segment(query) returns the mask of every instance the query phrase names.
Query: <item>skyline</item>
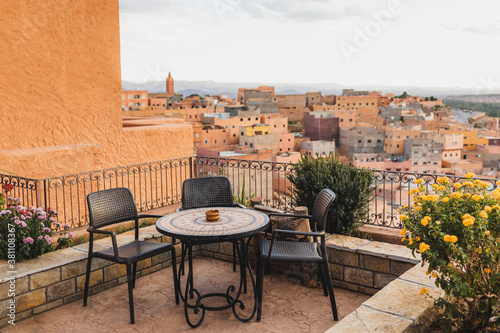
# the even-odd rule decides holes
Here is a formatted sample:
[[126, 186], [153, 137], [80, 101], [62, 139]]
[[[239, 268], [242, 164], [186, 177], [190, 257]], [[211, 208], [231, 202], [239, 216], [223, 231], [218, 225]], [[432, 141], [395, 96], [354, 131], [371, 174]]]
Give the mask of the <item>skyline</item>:
[[500, 92], [500, 71], [495, 67], [500, 51], [496, 46], [500, 32], [500, 20], [495, 16], [500, 4], [482, 0], [472, 7], [467, 2], [446, 0], [436, 3], [426, 0], [416, 3], [400, 0], [353, 1], [348, 3], [339, 1], [317, 0], [302, 3], [297, 0], [263, 0], [248, 2], [240, 0], [219, 0], [209, 3], [193, 0], [163, 2], [159, 0], [136, 3], [130, 0], [120, 0], [120, 23], [122, 80], [140, 83], [162, 79], [171, 71], [178, 80], [192, 81], [302, 83], [334, 83], [346, 86], [379, 86], [462, 87], [480, 89], [482, 94]]

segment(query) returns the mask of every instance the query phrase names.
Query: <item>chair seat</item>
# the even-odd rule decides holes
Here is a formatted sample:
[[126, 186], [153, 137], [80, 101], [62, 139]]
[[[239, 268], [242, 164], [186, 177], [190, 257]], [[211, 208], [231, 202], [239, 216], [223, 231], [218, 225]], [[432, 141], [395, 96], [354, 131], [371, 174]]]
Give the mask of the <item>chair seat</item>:
[[[304, 242], [280, 241], [275, 241], [273, 245], [271, 256], [271, 261], [300, 261], [304, 260], [317, 261], [321, 261], [322, 259], [318, 252], [316, 247], [316, 243]], [[271, 240], [267, 239], [263, 239], [261, 243], [261, 248], [263, 256], [267, 257], [269, 253], [269, 249], [271, 244]]]
[[[140, 241], [134, 241], [132, 242], [118, 247], [118, 254], [121, 260], [125, 262], [135, 262], [144, 259], [153, 255], [161, 253], [174, 247], [172, 244], [168, 244], [156, 242]], [[95, 256], [104, 258], [109, 259], [114, 261], [114, 253], [112, 248], [103, 251], [95, 252]]]

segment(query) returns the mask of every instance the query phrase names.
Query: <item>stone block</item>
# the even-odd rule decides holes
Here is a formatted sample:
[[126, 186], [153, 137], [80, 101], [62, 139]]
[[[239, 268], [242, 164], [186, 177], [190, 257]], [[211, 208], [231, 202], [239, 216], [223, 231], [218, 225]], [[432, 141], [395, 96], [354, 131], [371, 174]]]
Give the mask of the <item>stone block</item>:
[[330, 248], [329, 250], [328, 248], [329, 259], [329, 263], [339, 264], [342, 265], [354, 267], [358, 267], [359, 263], [358, 253], [343, 251], [338, 249]]
[[[101, 268], [100, 270], [92, 271], [90, 274], [89, 284], [89, 288], [91, 288], [103, 282], [103, 271]], [[86, 278], [85, 274], [76, 278], [76, 292], [84, 290]]]
[[[81, 260], [76, 262], [65, 265], [61, 267], [61, 274], [62, 280], [64, 280], [78, 276], [86, 273], [87, 260]], [[94, 259], [92, 260], [96, 260], [98, 259]]]
[[170, 251], [167, 251], [151, 257], [151, 265], [156, 265], [160, 263], [163, 263], [170, 260], [172, 256]]
[[[428, 295], [420, 295], [422, 285], [397, 279], [396, 279], [365, 302], [364, 305], [380, 311], [398, 316], [407, 318], [414, 321], [420, 317], [421, 313], [427, 310], [427, 308], [432, 307], [434, 302]], [[429, 295], [435, 298], [439, 297], [443, 294], [442, 290], [435, 288], [428, 288]]]
[[47, 301], [50, 302], [66, 296], [68, 296], [76, 292], [76, 279], [73, 278], [47, 287]]
[[394, 275], [400, 276], [408, 270], [414, 267], [416, 265], [412, 263], [399, 261], [391, 260], [391, 269], [390, 273]]
[[390, 261], [389, 259], [364, 254], [360, 256], [360, 268], [362, 268], [373, 271], [385, 273], [390, 273]]
[[163, 268], [162, 264], [157, 264], [159, 265], [152, 266], [141, 271], [141, 275], [143, 276], [149, 274], [150, 274], [159, 270]]
[[[220, 244], [220, 251], [222, 254], [231, 255], [232, 257], [233, 253], [233, 247], [232, 243], [225, 242]], [[249, 256], [250, 258], [250, 253]]]
[[[45, 288], [43, 288], [20, 295], [15, 298], [16, 302], [16, 313], [21, 312], [25, 310], [30, 309], [45, 303], [46, 301], [46, 292]], [[4, 309], [0, 309], [1, 312]], [[17, 316], [16, 319], [17, 321]]]
[[44, 304], [33, 309], [33, 314], [37, 314], [50, 310], [59, 306], [63, 304], [63, 299], [59, 299], [59, 300], [52, 302]]
[[92, 294], [95, 294], [103, 291], [116, 286], [117, 284], [117, 279], [111, 281], [95, 286], [97, 287], [92, 288]]
[[[16, 278], [14, 281], [13, 285], [15, 290], [15, 294], [18, 295], [22, 294], [27, 292], [29, 288], [29, 280], [28, 276], [24, 276], [26, 277]], [[0, 299], [6, 299], [8, 296], [10, 292], [11, 286], [10, 280], [7, 281], [0, 284]]]
[[[22, 320], [32, 316], [32, 310], [27, 310], [25, 311], [20, 313], [16, 313], [15, 322], [16, 326], [18, 322]], [[10, 320], [10, 317], [5, 317], [4, 319], [3, 315], [0, 319], [0, 328], [4, 327], [2, 326], [11, 325], [7, 322]]]
[[344, 266], [341, 265], [329, 264], [329, 267], [331, 278], [337, 280], [343, 280], [344, 278]]
[[334, 280], [332, 280], [332, 283], [334, 287], [336, 287], [353, 291], [357, 291], [359, 290], [359, 286], [358, 285], [342, 281]]
[[397, 333], [405, 331], [406, 328], [412, 324], [412, 321], [406, 318], [403, 318], [371, 309], [362, 305], [344, 318], [334, 326], [324, 333], [364, 332], [384, 332]]
[[[113, 262], [105, 259], [99, 258], [93, 258], [92, 260], [91, 267], [91, 271], [106, 267], [111, 265], [114, 264]], [[86, 261], [85, 264], [86, 266]]]
[[345, 267], [344, 270], [344, 281], [352, 283], [358, 284], [369, 287], [373, 287], [373, 272], [361, 269], [349, 267]]
[[151, 266], [152, 262], [151, 258], [147, 258], [142, 260], [138, 262], [137, 263], [137, 271], [142, 270]]
[[203, 244], [201, 245], [201, 249], [213, 252], [220, 252], [220, 244], [218, 243], [212, 243], [208, 244]]
[[34, 290], [43, 287], [47, 286], [60, 281], [61, 279], [61, 272], [59, 267], [58, 267], [56, 268], [55, 268], [31, 275], [29, 278], [30, 282], [30, 290]]
[[109, 266], [104, 268], [104, 280], [105, 282], [113, 280], [118, 278], [127, 274], [126, 265], [122, 264], [115, 264], [111, 266]]
[[362, 293], [369, 295], [373, 295], [377, 293], [379, 290], [377, 289], [363, 286], [359, 286], [359, 292]]
[[375, 273], [374, 278], [374, 288], [378, 289], [382, 289], [383, 288], [391, 282], [397, 278], [397, 276], [388, 274], [380, 273]]
[[[77, 293], [76, 293], [64, 298], [64, 304], [70, 303], [78, 300], [83, 299], [84, 294], [83, 292], [79, 292]], [[91, 294], [91, 290], [89, 290], [89, 295]]]
[[372, 242], [370, 240], [353, 237], [346, 236], [335, 234], [333, 234], [326, 239], [326, 244], [327, 248], [348, 249], [355, 250], [359, 248]]

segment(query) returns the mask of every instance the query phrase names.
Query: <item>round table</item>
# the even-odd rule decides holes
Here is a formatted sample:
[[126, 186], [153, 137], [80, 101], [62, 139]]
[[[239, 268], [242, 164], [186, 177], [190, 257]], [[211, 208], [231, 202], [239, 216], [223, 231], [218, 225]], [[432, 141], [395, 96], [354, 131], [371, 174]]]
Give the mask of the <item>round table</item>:
[[[183, 266], [187, 250], [188, 255], [189, 269], [186, 284], [185, 295], [179, 294], [184, 303], [186, 320], [191, 327], [198, 327], [204, 319], [205, 310], [214, 311], [231, 308], [236, 318], [244, 322], [251, 320], [254, 316], [256, 311], [256, 290], [255, 282], [250, 265], [247, 259], [248, 247], [251, 238], [256, 234], [266, 229], [269, 224], [268, 216], [255, 210], [232, 207], [207, 207], [180, 211], [164, 216], [156, 221], [156, 227], [159, 232], [175, 239], [179, 239], [184, 245], [186, 250], [182, 253], [181, 264]], [[192, 249], [193, 245], [219, 242], [236, 241], [241, 243], [241, 249], [238, 253], [240, 265], [240, 285], [235, 296], [229, 295], [237, 289], [232, 285], [227, 288], [225, 293], [213, 293], [202, 295], [193, 286]], [[254, 291], [254, 306], [252, 314], [246, 318], [239, 316], [236, 311], [236, 304], [241, 309], [246, 308], [240, 298], [243, 284], [246, 293], [246, 272], [248, 268]], [[223, 297], [227, 302], [222, 306], [207, 306], [202, 303], [203, 299], [209, 297]], [[217, 209], [220, 214], [220, 220], [216, 222], [206, 222], [205, 211]], [[201, 313], [201, 317], [198, 322], [192, 323], [188, 315], [188, 309], [193, 309], [195, 314]], [[188, 292], [192, 298], [195, 293], [197, 297], [195, 304], [188, 303]], [[181, 269], [179, 269], [178, 280], [179, 292], [180, 286]], [[245, 238], [249, 238], [245, 245]]]

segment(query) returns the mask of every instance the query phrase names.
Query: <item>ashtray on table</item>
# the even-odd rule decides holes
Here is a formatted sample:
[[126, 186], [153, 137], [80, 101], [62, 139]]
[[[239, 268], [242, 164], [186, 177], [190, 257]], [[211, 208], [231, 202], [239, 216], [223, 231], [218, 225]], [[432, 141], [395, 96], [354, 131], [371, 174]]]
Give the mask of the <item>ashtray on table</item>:
[[218, 210], [209, 210], [205, 212], [207, 222], [215, 222], [219, 221], [220, 218], [220, 214]]

